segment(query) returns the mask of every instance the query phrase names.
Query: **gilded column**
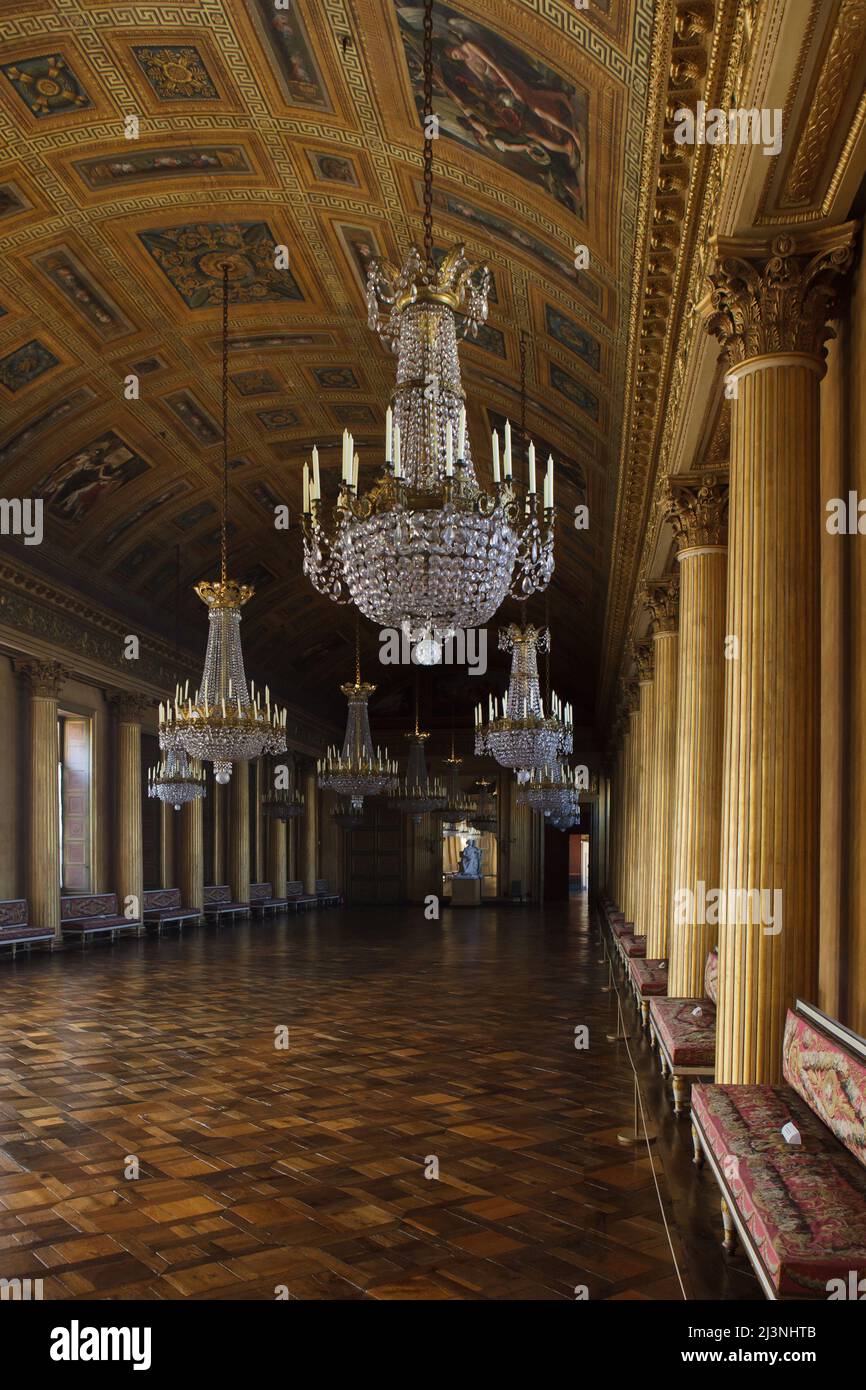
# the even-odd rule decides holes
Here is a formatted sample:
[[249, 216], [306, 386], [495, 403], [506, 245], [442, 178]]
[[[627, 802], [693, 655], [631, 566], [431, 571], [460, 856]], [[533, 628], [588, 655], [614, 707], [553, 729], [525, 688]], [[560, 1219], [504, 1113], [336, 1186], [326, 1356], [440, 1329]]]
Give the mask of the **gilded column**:
[[648, 818], [652, 812], [652, 783], [655, 697], [654, 652], [652, 643], [642, 642], [635, 645], [634, 656], [638, 671], [639, 701], [637, 719], [637, 737], [635, 746], [632, 854], [635, 866], [636, 884], [633, 916], [635, 936], [646, 936], [651, 886], [651, 845], [647, 834]]
[[254, 765], [254, 810], [253, 815], [255, 827], [255, 882], [265, 882], [266, 871], [264, 814], [262, 800], [265, 785], [266, 771], [264, 758], [258, 758]]
[[679, 574], [646, 585], [645, 600], [650, 613], [653, 640], [655, 673], [652, 722], [649, 803], [644, 803], [643, 824], [651, 829], [648, 846], [647, 891], [645, 898], [645, 930], [647, 938], [647, 958], [665, 959], [668, 951], [668, 931], [672, 904], [671, 881], [671, 861], [677, 693]]
[[314, 766], [310, 767], [304, 774], [303, 859], [303, 880], [304, 892], [310, 895], [314, 894], [317, 875], [318, 821], [318, 790]]
[[635, 906], [638, 888], [637, 858], [635, 840], [635, 832], [637, 817], [637, 798], [639, 782], [637, 775], [639, 727], [639, 688], [637, 682], [631, 682], [627, 688], [626, 703], [626, 728], [624, 739], [623, 832], [622, 869], [622, 899], [620, 906], [626, 919], [633, 922], [635, 917]]
[[225, 851], [226, 841], [226, 810], [229, 793], [227, 785], [217, 783], [215, 778], [208, 789], [213, 798], [212, 832], [213, 840], [213, 885], [223, 885], [227, 876]]
[[[183, 805], [178, 813], [179, 823], [178, 885], [183, 905], [201, 910], [204, 904], [204, 846], [203, 823], [203, 799], [198, 797], [195, 801]], [[197, 769], [202, 765], [195, 760], [191, 760], [191, 765]]]
[[272, 885], [274, 897], [285, 897], [287, 880], [287, 822], [274, 815], [265, 816], [268, 842], [267, 867], [268, 879]]
[[706, 913], [695, 911], [703, 892], [717, 888], [721, 834], [721, 787], [724, 720], [726, 574], [727, 568], [727, 475], [710, 472], [672, 477], [666, 487], [666, 501], [677, 544], [680, 581], [678, 679], [671, 880], [674, 898], [669, 931], [669, 997], [701, 998], [706, 954], [717, 942], [718, 926], [706, 922]]
[[140, 918], [142, 909], [143, 881], [142, 787], [141, 768], [141, 718], [150, 701], [138, 694], [120, 690], [106, 693], [116, 717], [115, 767], [116, 771], [115, 804], [114, 879], [118, 902], [118, 912], [134, 919]]
[[228, 878], [233, 900], [239, 903], [249, 903], [250, 875], [250, 787], [249, 764], [243, 761], [233, 767], [229, 788]]
[[58, 662], [34, 660], [16, 666], [30, 691], [30, 799], [27, 897], [30, 924], [53, 927], [56, 941], [61, 941], [60, 920], [61, 873], [58, 780], [59, 743], [58, 730], [58, 697], [69, 673]]
[[727, 630], [736, 645], [735, 658], [726, 662], [720, 885], [725, 894], [720, 939], [720, 977], [716, 1078], [723, 1083], [774, 1083], [780, 1080], [782, 1035], [786, 1010], [798, 996], [810, 999], [815, 995], [818, 915], [819, 715], [819, 542], [823, 513], [820, 503], [819, 388], [838, 278], [852, 263], [855, 226], [849, 225], [766, 241], [717, 241], [712, 283], [714, 311], [707, 326], [723, 345], [732, 386]]
[[170, 888], [175, 887], [175, 866], [174, 841], [175, 825], [178, 814], [171, 804], [160, 802], [160, 883], [163, 888]]

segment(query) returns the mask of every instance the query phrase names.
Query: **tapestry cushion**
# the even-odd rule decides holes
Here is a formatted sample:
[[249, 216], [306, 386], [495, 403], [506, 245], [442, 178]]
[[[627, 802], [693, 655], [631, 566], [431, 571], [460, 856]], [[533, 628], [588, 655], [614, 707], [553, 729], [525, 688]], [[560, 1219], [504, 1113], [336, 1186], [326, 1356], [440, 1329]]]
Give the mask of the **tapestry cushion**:
[[626, 922], [623, 918], [612, 924], [612, 931], [614, 935], [619, 938], [627, 934], [633, 934], [634, 923]]
[[789, 1009], [783, 1041], [783, 1075], [788, 1084], [795, 1089], [815, 1113], [860, 1163], [866, 1166], [866, 1063], [846, 1048], [840, 1041]]
[[54, 933], [52, 927], [40, 927], [23, 923], [0, 925], [0, 944], [46, 937], [53, 937]]
[[204, 886], [204, 901], [205, 905], [209, 905], [230, 902], [230, 889], [229, 885], [220, 885], [216, 886]]
[[629, 961], [629, 970], [635, 987], [642, 996], [666, 995], [668, 984], [668, 962], [664, 960], [631, 957]]
[[102, 915], [96, 916], [91, 916], [75, 919], [68, 919], [62, 920], [61, 925], [63, 929], [73, 932], [87, 932], [121, 928], [127, 928], [138, 925], [135, 920], [131, 920], [123, 916]]
[[[706, 1067], [708, 1072], [714, 1072], [715, 1061], [716, 1006], [710, 999], [652, 998], [650, 1006], [650, 1017], [657, 1036], [664, 1045], [673, 1067]], [[692, 1012], [698, 1006], [702, 1011], [698, 1016]]]
[[[847, 1281], [852, 1270], [859, 1279], [866, 1275], [866, 1173], [796, 1092], [787, 1086], [694, 1085], [691, 1097], [691, 1109], [724, 1175], [728, 1187], [775, 1289], [783, 1296], [828, 1298], [827, 1281], [835, 1277]], [[803, 1137], [801, 1146], [789, 1146], [780, 1133], [783, 1126], [792, 1119]]]
[[165, 888], [156, 890], [146, 890], [143, 895], [143, 906], [145, 911], [150, 911], [158, 909], [166, 909], [181, 908], [181, 894], [179, 889], [173, 888]]
[[718, 948], [713, 948], [708, 954], [705, 965], [704, 980], [704, 995], [717, 1004], [718, 994]]
[[315, 898], [304, 893], [303, 884], [301, 881], [289, 881], [287, 884], [287, 898], [299, 898], [314, 902]]
[[258, 883], [256, 884], [250, 884], [250, 903], [270, 900], [274, 897], [271, 883]]
[[619, 938], [621, 946], [627, 957], [638, 957], [645, 956], [646, 952], [646, 937], [636, 937], [630, 934], [625, 934]]
[[115, 916], [117, 912], [117, 899], [115, 894], [99, 894], [95, 895], [74, 895], [61, 897], [61, 920], [79, 921], [85, 918]]
[[27, 900], [2, 900], [0, 904], [0, 927], [16, 927], [26, 924], [28, 919]]

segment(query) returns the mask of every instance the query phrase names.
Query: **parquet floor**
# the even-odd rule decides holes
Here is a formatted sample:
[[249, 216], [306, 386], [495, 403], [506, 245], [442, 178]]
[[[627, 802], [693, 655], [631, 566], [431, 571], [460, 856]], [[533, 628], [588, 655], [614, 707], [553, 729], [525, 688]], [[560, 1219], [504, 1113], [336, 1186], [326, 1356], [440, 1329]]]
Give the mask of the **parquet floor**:
[[[439, 924], [425, 921], [422, 908], [329, 912], [254, 923], [0, 963], [0, 1277], [43, 1278], [44, 1298], [275, 1299], [277, 1292], [296, 1299], [573, 1299], [579, 1285], [593, 1298], [681, 1298], [647, 1150], [624, 1150], [616, 1134], [632, 1117], [633, 1093], [625, 1047], [604, 1040], [616, 1023], [598, 948], [581, 903], [537, 912], [510, 907], [447, 913]], [[664, 1128], [653, 1159], [688, 1297], [758, 1297], [756, 1282], [743, 1266], [727, 1265], [719, 1247], [718, 1205], [713, 1181], [691, 1167], [688, 1121], [675, 1124], [644, 1042], [632, 1042], [648, 1103]], [[575, 1026], [589, 1027], [589, 1049], [574, 1048]], [[289, 1046], [275, 1047], [285, 1027]]]

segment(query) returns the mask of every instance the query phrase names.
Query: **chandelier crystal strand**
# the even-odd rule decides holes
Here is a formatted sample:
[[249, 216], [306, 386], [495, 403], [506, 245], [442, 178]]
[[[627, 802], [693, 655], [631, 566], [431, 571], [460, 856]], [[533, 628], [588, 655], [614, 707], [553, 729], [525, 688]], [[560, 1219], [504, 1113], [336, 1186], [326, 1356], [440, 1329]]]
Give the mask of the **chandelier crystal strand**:
[[546, 713], [539, 685], [537, 653], [550, 645], [549, 629], [513, 624], [499, 632], [499, 649], [512, 651], [512, 664], [508, 692], [502, 703], [490, 696], [488, 703], [488, 718], [485, 724], [483, 707], [480, 703], [475, 710], [475, 753], [480, 756], [491, 756], [502, 766], [515, 770], [520, 784], [528, 781], [530, 769], [550, 767], [562, 756], [572, 752], [572, 712], [570, 704], [563, 703], [555, 693], [551, 693]]
[[355, 682], [342, 685], [341, 690], [348, 702], [346, 730], [341, 750], [329, 746], [324, 758], [318, 760], [317, 767], [318, 782], [321, 787], [333, 790], [348, 800], [351, 813], [359, 814], [362, 810], [364, 797], [390, 792], [397, 783], [397, 765], [380, 748], [374, 749], [370, 732], [368, 702], [377, 686], [361, 682], [359, 635], [356, 621]]
[[514, 484], [509, 423], [506, 427], [504, 461], [496, 431], [492, 436], [493, 492], [480, 488], [472, 459], [458, 353], [458, 337], [474, 334], [487, 317], [490, 274], [486, 265], [468, 260], [463, 244], [451, 248], [438, 267], [434, 263], [432, 233], [432, 5], [426, 0], [424, 30], [424, 252], [412, 246], [401, 269], [378, 257], [368, 264], [368, 324], [397, 356], [396, 387], [387, 413], [384, 468], [371, 489], [361, 496], [353, 438], [344, 432], [341, 488], [330, 518], [326, 516], [321, 493], [318, 450], [304, 470], [304, 570], [317, 590], [337, 602], [351, 602], [376, 625], [403, 629], [432, 665], [441, 653], [441, 641], [460, 630], [488, 622], [509, 593], [524, 598], [547, 585], [553, 570], [553, 461], [550, 457], [540, 499], [536, 488], [534, 448], [526, 487]]
[[517, 804], [528, 806], [548, 817], [567, 818], [575, 814], [579, 822], [580, 771], [576, 768], [570, 768], [562, 762], [550, 766], [531, 768], [527, 781], [517, 790]]
[[[206, 792], [204, 772], [200, 767], [192, 769], [185, 751], [178, 746], [164, 748], [164, 756], [157, 766], [148, 770], [147, 795], [172, 806], [178, 811], [181, 806], [204, 796]], [[180, 647], [178, 635], [178, 619], [180, 600], [180, 579], [181, 569], [180, 546], [176, 546], [175, 622], [175, 647], [180, 665]], [[160, 706], [160, 727], [162, 724], [162, 706]], [[160, 745], [163, 749], [163, 741], [160, 736]]]
[[255, 594], [252, 587], [228, 578], [227, 563], [228, 465], [228, 286], [229, 266], [223, 265], [222, 339], [222, 397], [223, 463], [220, 546], [220, 580], [199, 582], [194, 591], [209, 608], [209, 627], [202, 681], [192, 697], [187, 686], [176, 690], [174, 703], [160, 709], [160, 746], [183, 749], [189, 757], [212, 762], [217, 783], [229, 782], [233, 764], [286, 751], [286, 711], [271, 706], [268, 686], [263, 697], [247, 687], [240, 633], [241, 608]]
[[405, 735], [410, 744], [405, 777], [399, 780], [392, 794], [394, 806], [399, 810], [409, 814], [415, 823], [419, 823], [423, 814], [443, 808], [446, 800], [446, 788], [440, 780], [429, 777], [425, 753], [425, 744], [429, 734], [419, 729], [418, 685], [416, 677], [415, 700], [415, 724], [414, 731]]

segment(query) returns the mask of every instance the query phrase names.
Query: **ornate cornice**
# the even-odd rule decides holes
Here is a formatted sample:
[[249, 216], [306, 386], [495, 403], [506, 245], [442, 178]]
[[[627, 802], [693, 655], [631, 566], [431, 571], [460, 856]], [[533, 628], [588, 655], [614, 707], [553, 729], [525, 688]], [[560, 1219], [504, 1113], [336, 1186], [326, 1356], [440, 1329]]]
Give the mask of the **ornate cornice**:
[[675, 573], [660, 580], [648, 582], [644, 588], [643, 601], [650, 617], [651, 632], [654, 637], [677, 632], [679, 608], [679, 574]]
[[727, 476], [713, 471], [672, 476], [665, 481], [663, 493], [666, 506], [666, 518], [671, 522], [678, 551], [704, 546], [726, 546], [729, 490]]
[[732, 367], [761, 356], [789, 352], [824, 357], [826, 341], [834, 335], [829, 321], [834, 315], [840, 278], [853, 265], [856, 223], [793, 236], [785, 233], [771, 238], [712, 238], [713, 265], [707, 277], [712, 291], [712, 310], [707, 319], [707, 331], [721, 342], [725, 362]]
[[49, 660], [15, 661], [15, 670], [29, 689], [32, 696], [40, 698], [57, 699], [70, 674], [68, 670], [58, 662]]

